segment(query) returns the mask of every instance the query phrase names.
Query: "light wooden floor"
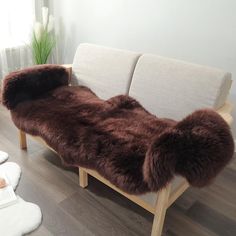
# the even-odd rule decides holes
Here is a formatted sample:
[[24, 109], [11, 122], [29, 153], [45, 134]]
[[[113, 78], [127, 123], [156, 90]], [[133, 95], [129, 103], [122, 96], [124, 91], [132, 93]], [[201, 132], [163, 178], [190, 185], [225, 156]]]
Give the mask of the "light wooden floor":
[[[0, 150], [4, 150], [10, 154], [10, 161], [15, 161], [22, 167], [22, 176], [16, 192], [26, 200], [31, 201], [39, 205], [43, 213], [43, 222], [40, 228], [30, 235], [35, 236], [64, 235], [62, 236], [87, 235], [115, 236], [150, 235], [152, 220], [152, 215], [97, 181], [89, 177], [89, 187], [85, 190], [80, 188], [78, 184], [78, 176], [73, 170], [69, 170], [61, 167], [59, 158], [53, 153], [29, 139], [28, 152], [23, 151], [18, 148], [17, 131], [11, 121], [8, 112], [0, 105]], [[190, 188], [167, 212], [163, 235], [167, 236], [210, 236], [236, 236], [236, 161], [234, 160], [223, 172], [217, 179], [214, 184], [207, 188], [201, 189], [202, 190]]]

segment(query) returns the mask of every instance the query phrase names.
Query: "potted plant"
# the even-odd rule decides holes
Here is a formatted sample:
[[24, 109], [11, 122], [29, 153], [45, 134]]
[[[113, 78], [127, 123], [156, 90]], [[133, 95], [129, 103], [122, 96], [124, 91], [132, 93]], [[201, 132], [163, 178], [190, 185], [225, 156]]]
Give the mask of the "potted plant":
[[51, 53], [54, 47], [56, 42], [55, 37], [55, 35], [53, 31], [54, 25], [54, 18], [53, 16], [48, 14], [48, 8], [46, 7], [42, 7], [42, 22], [37, 21], [35, 22], [33, 32], [31, 44], [32, 52], [33, 59], [35, 64], [46, 64]]

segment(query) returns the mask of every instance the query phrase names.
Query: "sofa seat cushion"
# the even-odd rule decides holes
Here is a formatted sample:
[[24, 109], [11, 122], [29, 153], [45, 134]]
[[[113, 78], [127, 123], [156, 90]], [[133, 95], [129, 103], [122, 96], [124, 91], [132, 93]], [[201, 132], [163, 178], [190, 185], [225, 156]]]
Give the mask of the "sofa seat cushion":
[[80, 44], [76, 52], [73, 63], [72, 68], [73, 70], [72, 85], [82, 85], [87, 86], [93, 90], [98, 96], [104, 99], [107, 99], [113, 96], [123, 94], [127, 94], [129, 89], [131, 80], [135, 66], [140, 54], [133, 52], [104, 47], [91, 44]]
[[161, 117], [167, 117], [175, 119], [181, 119], [190, 113], [197, 109], [204, 108], [210, 108], [217, 109], [224, 105], [226, 99], [231, 85], [231, 75], [221, 70], [204, 66], [198, 65], [176, 60], [148, 54], [144, 54], [139, 59], [133, 75], [131, 86], [128, 94], [136, 99], [149, 111]]

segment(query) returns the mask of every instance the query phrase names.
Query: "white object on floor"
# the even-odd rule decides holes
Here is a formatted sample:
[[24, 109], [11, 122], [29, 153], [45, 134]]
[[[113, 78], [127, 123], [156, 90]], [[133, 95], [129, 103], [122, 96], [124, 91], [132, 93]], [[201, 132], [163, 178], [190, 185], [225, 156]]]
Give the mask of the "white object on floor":
[[[0, 209], [16, 203], [17, 199], [16, 195], [13, 188], [10, 183], [5, 173], [6, 172], [0, 171], [0, 179], [2, 179], [4, 180], [4, 184], [3, 183], [0, 189]], [[3, 185], [5, 184], [5, 186]]]
[[8, 180], [10, 184], [13, 188], [13, 189], [17, 189], [16, 188], [20, 179], [21, 173], [21, 169], [19, 165], [13, 162], [7, 162], [0, 165], [0, 172], [4, 172], [4, 173], [7, 177]]
[[40, 208], [36, 205], [32, 203], [24, 201], [23, 199], [18, 196], [18, 199], [16, 203], [10, 206], [0, 209], [0, 235], [9, 236], [20, 236], [31, 232], [38, 228], [41, 223], [42, 219], [42, 214]]
[[9, 156], [8, 155], [6, 152], [0, 151], [0, 164], [4, 162], [8, 159]]

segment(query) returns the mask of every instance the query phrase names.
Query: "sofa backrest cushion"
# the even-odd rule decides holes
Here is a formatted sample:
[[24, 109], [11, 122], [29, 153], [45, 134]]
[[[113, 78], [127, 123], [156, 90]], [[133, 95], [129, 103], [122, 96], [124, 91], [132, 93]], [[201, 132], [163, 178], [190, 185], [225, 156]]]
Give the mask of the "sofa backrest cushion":
[[129, 95], [137, 99], [147, 110], [160, 117], [167, 117], [175, 119], [181, 119], [195, 110], [201, 108], [211, 108], [218, 109], [225, 103], [231, 84], [231, 74], [218, 69], [189, 63], [182, 61], [162, 57], [148, 54], [144, 54], [139, 59], [136, 66], [129, 91]]
[[73, 63], [72, 68], [73, 73], [72, 78], [72, 85], [83, 85], [88, 87], [100, 97], [104, 99], [107, 99], [113, 96], [121, 94], [127, 94], [129, 89], [131, 80], [135, 66], [140, 55], [140, 54], [133, 52], [104, 47], [91, 44], [80, 44], [76, 52]]

